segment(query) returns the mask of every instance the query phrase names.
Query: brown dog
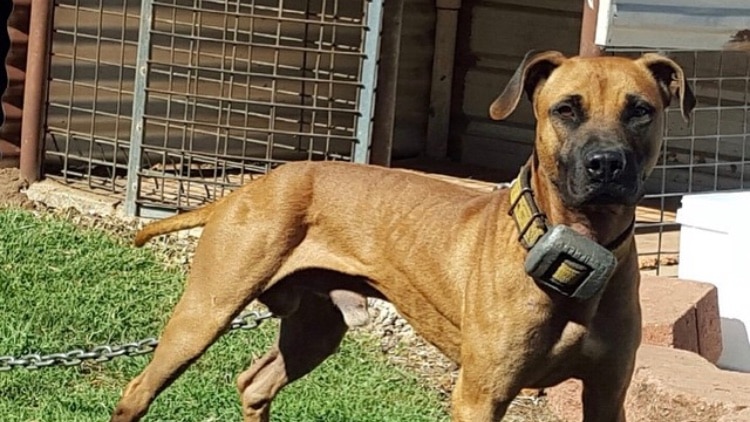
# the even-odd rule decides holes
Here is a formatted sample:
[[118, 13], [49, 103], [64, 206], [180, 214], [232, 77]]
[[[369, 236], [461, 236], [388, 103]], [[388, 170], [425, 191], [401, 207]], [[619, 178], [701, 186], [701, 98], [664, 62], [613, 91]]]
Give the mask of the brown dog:
[[[270, 403], [281, 388], [308, 373], [336, 350], [350, 323], [360, 323], [365, 296], [389, 299], [421, 335], [462, 366], [453, 397], [452, 420], [464, 422], [499, 421], [520, 389], [548, 387], [572, 377], [583, 380], [584, 421], [624, 421], [623, 404], [640, 338], [639, 275], [632, 229], [636, 204], [660, 151], [662, 110], [677, 96], [686, 118], [695, 104], [680, 67], [665, 57], [649, 54], [635, 60], [614, 57], [566, 58], [557, 51], [528, 55], [489, 112], [494, 119], [505, 119], [515, 108], [524, 92], [531, 98], [538, 122], [534, 153], [512, 188], [485, 194], [411, 172], [342, 163], [297, 163], [284, 165], [210, 206], [148, 225], [138, 236], [139, 245], [158, 234], [205, 225], [185, 291], [164, 331], [151, 363], [126, 389], [111, 421], [136, 421], [146, 413], [151, 401], [215, 341], [244, 307], [257, 298], [283, 319], [277, 344], [237, 378], [245, 421], [268, 421]], [[568, 230], [558, 243], [544, 236], [556, 227]], [[540, 264], [549, 266], [547, 273], [530, 277]]]

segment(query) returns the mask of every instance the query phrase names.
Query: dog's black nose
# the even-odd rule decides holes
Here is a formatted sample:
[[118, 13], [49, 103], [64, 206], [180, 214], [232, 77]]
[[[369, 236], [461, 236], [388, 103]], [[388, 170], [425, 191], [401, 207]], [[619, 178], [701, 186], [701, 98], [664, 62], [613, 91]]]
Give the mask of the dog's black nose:
[[622, 174], [626, 165], [626, 159], [623, 151], [615, 149], [609, 150], [600, 150], [589, 152], [585, 157], [585, 165], [589, 178], [593, 181], [605, 183], [617, 180]]

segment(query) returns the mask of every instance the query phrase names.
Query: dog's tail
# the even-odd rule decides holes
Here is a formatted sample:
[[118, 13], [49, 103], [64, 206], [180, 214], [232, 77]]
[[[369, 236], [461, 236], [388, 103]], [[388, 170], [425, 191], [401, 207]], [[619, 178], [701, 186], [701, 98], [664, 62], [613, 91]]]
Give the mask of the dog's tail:
[[217, 205], [222, 202], [222, 200], [205, 205], [201, 208], [150, 223], [137, 232], [134, 241], [135, 246], [141, 247], [153, 237], [169, 233], [193, 228], [205, 225], [213, 213]]

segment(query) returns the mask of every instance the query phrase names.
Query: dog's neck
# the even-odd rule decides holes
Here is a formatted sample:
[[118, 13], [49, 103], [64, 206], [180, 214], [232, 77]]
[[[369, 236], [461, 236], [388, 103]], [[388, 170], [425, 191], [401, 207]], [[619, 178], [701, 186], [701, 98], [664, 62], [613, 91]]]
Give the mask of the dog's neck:
[[538, 208], [545, 214], [550, 225], [562, 224], [569, 226], [578, 232], [602, 245], [609, 245], [621, 238], [624, 233], [631, 228], [632, 222], [635, 216], [636, 206], [612, 205], [571, 209], [564, 204], [555, 186], [541, 168], [536, 168], [532, 171], [530, 182]]

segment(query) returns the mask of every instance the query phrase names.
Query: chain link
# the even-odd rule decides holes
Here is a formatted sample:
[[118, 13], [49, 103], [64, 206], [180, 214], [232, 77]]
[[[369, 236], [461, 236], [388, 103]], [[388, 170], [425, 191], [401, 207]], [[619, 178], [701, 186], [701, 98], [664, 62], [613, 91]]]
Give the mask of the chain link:
[[[32, 370], [54, 366], [63, 366], [67, 367], [81, 365], [84, 361], [103, 362], [122, 356], [136, 356], [151, 353], [159, 343], [156, 338], [152, 337], [119, 345], [101, 345], [93, 347], [89, 350], [77, 349], [66, 352], [41, 355], [37, 353], [23, 355], [19, 357], [9, 356], [0, 356], [0, 372], [6, 372], [20, 368]], [[229, 330], [247, 330], [256, 328], [264, 321], [274, 316], [269, 312], [251, 311], [240, 315], [231, 322]]]

